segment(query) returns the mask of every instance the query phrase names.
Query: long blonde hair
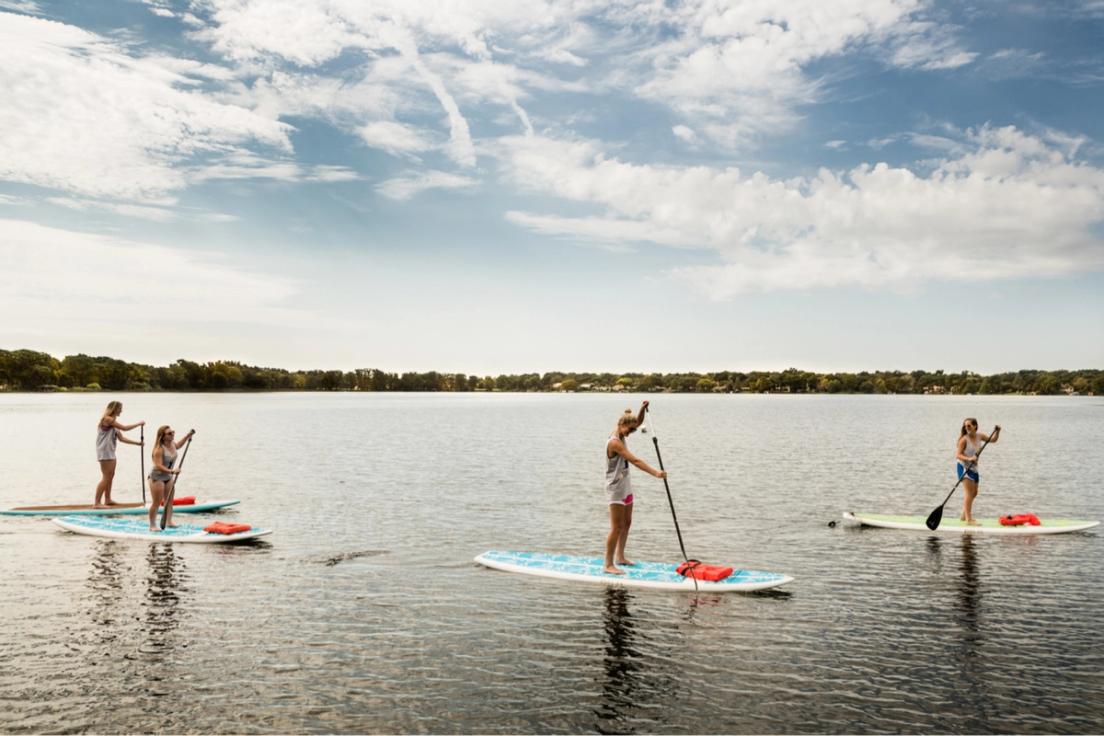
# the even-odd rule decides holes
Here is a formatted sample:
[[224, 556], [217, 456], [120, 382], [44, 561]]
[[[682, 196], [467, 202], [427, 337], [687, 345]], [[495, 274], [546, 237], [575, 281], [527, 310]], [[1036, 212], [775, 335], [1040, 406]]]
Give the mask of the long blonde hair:
[[116, 400], [109, 401], [100, 420], [101, 427], [105, 424], [105, 420], [110, 420], [113, 422], [116, 417], [121, 413], [123, 407], [121, 402]]
[[156, 440], [154, 444], [155, 448], [162, 445], [165, 433], [170, 429], [171, 429], [170, 425], [163, 425], [158, 428], [156, 435]]

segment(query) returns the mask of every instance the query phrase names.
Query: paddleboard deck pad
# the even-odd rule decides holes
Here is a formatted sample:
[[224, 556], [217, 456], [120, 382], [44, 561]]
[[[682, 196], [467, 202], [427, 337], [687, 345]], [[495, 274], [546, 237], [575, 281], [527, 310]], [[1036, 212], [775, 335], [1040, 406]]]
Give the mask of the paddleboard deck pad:
[[155, 532], [150, 531], [148, 521], [144, 519], [122, 519], [97, 516], [67, 516], [51, 520], [63, 529], [77, 534], [100, 537], [171, 543], [197, 543], [218, 544], [234, 543], [253, 539], [270, 534], [271, 530], [255, 528], [234, 534], [216, 534], [205, 532], [202, 526], [185, 524]]
[[844, 520], [857, 522], [865, 526], [937, 533], [959, 534], [968, 533], [1001, 534], [1005, 535], [1046, 534], [1056, 534], [1082, 531], [1100, 525], [1099, 521], [1042, 518], [1040, 525], [1005, 526], [1000, 524], [999, 519], [978, 519], [979, 525], [968, 525], [959, 519], [944, 517], [935, 531], [929, 530], [925, 524], [927, 517], [879, 514], [860, 512], [843, 512]]
[[[108, 507], [98, 508], [91, 505], [57, 505], [18, 507], [0, 511], [0, 515], [25, 516], [41, 516], [78, 515], [101, 516], [136, 515], [148, 514], [149, 507], [140, 503], [129, 503]], [[173, 513], [197, 513], [217, 510], [241, 503], [239, 499], [226, 499], [193, 504], [177, 505], [173, 507]]]
[[[603, 572], [604, 560], [599, 557], [585, 557], [562, 554], [531, 552], [517, 552], [492, 550], [475, 557], [475, 562], [493, 569], [559, 579], [621, 586], [672, 590], [695, 591], [694, 581], [676, 572], [677, 564], [650, 562], [638, 562], [633, 566], [620, 566], [625, 572], [624, 576]], [[777, 573], [749, 570], [735, 569], [730, 576], [720, 581], [697, 581], [698, 590], [704, 592], [748, 592], [773, 588], [793, 581], [792, 577]]]

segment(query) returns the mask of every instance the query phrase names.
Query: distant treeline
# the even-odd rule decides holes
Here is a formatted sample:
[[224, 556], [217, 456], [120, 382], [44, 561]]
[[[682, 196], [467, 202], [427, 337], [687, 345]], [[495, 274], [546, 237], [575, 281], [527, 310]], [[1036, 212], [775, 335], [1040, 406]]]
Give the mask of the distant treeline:
[[199, 363], [181, 359], [168, 366], [149, 366], [106, 357], [71, 355], [60, 359], [32, 350], [0, 350], [0, 390], [37, 391], [61, 390], [150, 391], [524, 391], [625, 391], [699, 393], [724, 392], [961, 394], [1104, 394], [1104, 370], [1045, 371], [1028, 370], [984, 376], [969, 372], [883, 371], [853, 373], [816, 373], [803, 370], [658, 374], [570, 373], [558, 372], [487, 376], [426, 372], [391, 373], [375, 369], [291, 371], [250, 366], [230, 361]]

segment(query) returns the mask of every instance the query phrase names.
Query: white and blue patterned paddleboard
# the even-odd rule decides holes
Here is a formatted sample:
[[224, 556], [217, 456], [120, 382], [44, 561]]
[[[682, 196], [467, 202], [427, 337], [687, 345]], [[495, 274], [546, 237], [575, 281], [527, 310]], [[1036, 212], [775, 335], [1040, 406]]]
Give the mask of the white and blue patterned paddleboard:
[[205, 532], [201, 526], [183, 524], [176, 527], [156, 532], [149, 531], [148, 519], [126, 519], [97, 516], [67, 516], [51, 520], [63, 529], [77, 534], [102, 537], [171, 543], [232, 543], [253, 539], [270, 534], [273, 531], [256, 528], [234, 534], [216, 534]]
[[[624, 576], [603, 572], [604, 560], [599, 557], [584, 557], [562, 554], [531, 552], [516, 552], [492, 550], [477, 556], [475, 562], [494, 569], [546, 577], [622, 586], [674, 590], [695, 590], [694, 581], [676, 572], [677, 564], [638, 561], [634, 566], [623, 566]], [[791, 576], [771, 572], [735, 569], [730, 576], [718, 582], [697, 580], [698, 590], [713, 592], [748, 592], [781, 586], [794, 580]]]
[[[96, 507], [88, 504], [18, 507], [0, 511], [0, 515], [25, 516], [91, 515], [96, 516], [138, 515], [148, 514], [149, 506], [141, 503], [127, 503], [108, 507]], [[240, 503], [239, 499], [227, 499], [191, 504], [174, 505], [174, 513], [198, 513], [217, 510]]]

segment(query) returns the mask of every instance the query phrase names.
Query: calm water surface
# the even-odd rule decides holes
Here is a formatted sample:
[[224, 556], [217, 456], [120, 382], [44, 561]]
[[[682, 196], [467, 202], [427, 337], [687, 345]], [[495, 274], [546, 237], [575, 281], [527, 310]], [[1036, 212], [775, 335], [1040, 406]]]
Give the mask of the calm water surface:
[[[276, 529], [269, 541], [241, 547], [171, 546], [64, 535], [45, 519], [0, 518], [0, 732], [582, 732], [627, 733], [801, 732], [1098, 733], [1104, 731], [1104, 547], [1097, 532], [1053, 537], [963, 538], [827, 525], [846, 509], [927, 514], [952, 486], [952, 446], [963, 415], [977, 415], [984, 431], [1000, 422], [1006, 433], [983, 457], [980, 513], [1104, 519], [1104, 400], [1097, 398], [653, 396], [654, 416], [688, 551], [703, 560], [789, 573], [797, 580], [779, 592], [715, 596], [615, 589], [511, 575], [477, 567], [471, 558], [489, 547], [600, 554], [607, 524], [602, 483], [604, 441], [619, 413], [641, 397], [590, 395], [123, 395], [124, 420], [197, 428], [179, 493], [243, 499], [222, 517]], [[8, 395], [0, 395], [0, 506], [89, 501], [96, 481], [94, 429], [105, 395]], [[677, 560], [679, 552], [661, 483], [636, 473], [636, 516], [628, 552], [642, 559]], [[138, 448], [121, 445], [115, 500], [140, 496]], [[652, 461], [648, 438], [634, 436], [629, 446]]]

